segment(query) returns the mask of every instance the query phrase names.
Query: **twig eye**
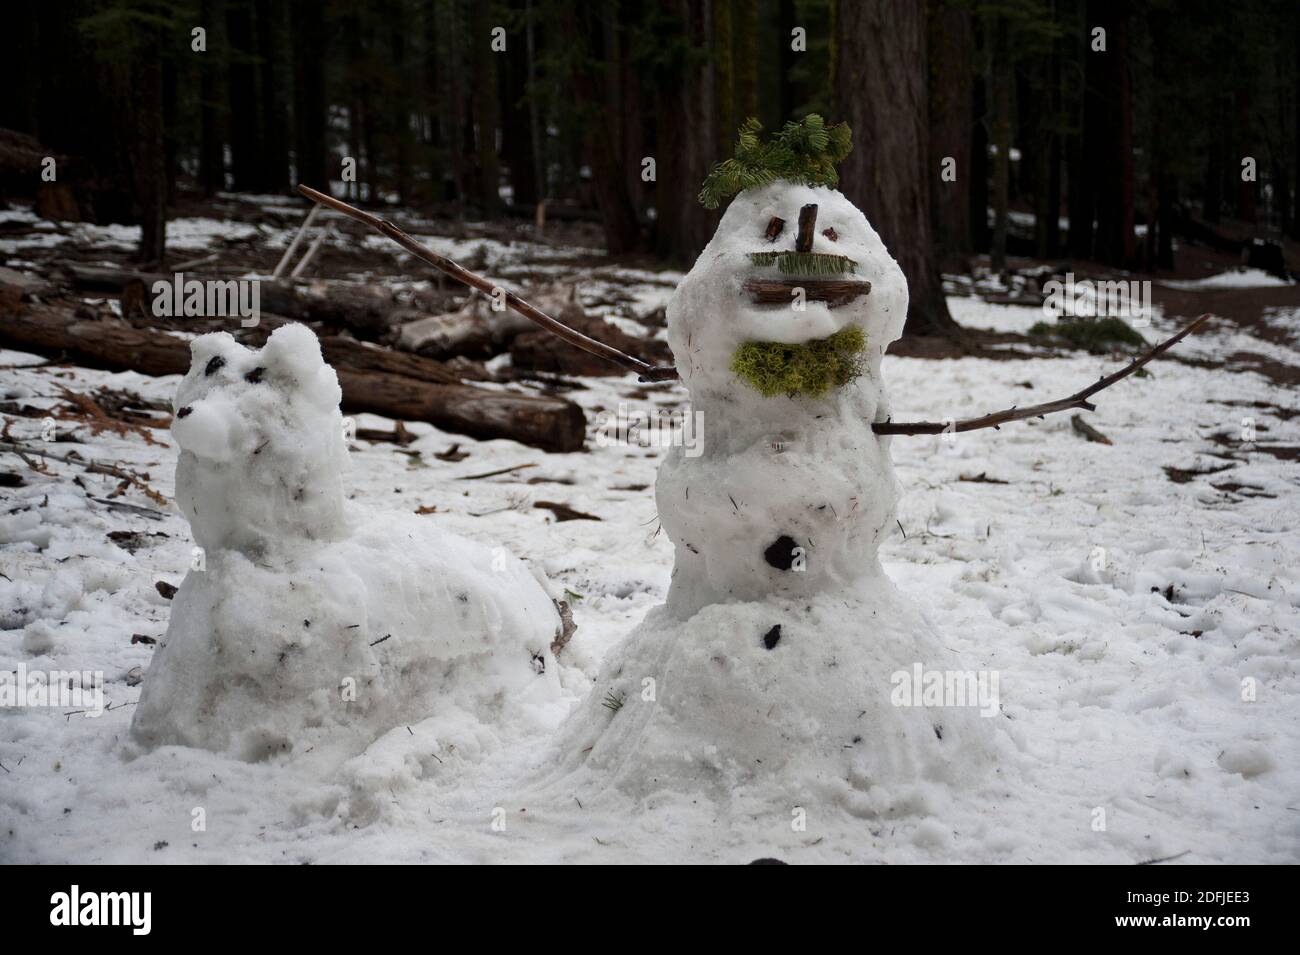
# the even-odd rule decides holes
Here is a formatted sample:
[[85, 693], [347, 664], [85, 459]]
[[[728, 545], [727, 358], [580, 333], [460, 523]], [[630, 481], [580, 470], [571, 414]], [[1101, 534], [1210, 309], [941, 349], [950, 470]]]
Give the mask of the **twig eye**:
[[828, 227], [821, 233], [827, 238], [832, 241], [838, 241], [838, 235], [836, 231], [833, 227]]
[[769, 241], [774, 241], [780, 235], [783, 230], [785, 222], [781, 217], [773, 216], [769, 221], [765, 231], [765, 238]]

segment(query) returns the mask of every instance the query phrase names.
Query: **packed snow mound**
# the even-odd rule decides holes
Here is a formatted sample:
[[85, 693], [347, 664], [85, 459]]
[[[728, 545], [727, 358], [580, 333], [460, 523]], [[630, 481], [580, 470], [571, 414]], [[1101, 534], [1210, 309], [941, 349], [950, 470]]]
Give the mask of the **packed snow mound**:
[[639, 801], [653, 802], [657, 794], [701, 794], [743, 812], [789, 814], [794, 807], [833, 806], [864, 817], [928, 814], [942, 807], [946, 789], [976, 785], [994, 757], [995, 740], [985, 724], [1005, 719], [998, 706], [996, 682], [967, 693], [962, 705], [925, 705], [912, 677], [919, 661], [928, 672], [950, 673], [964, 670], [956, 654], [945, 649], [916, 609], [881, 574], [863, 578], [831, 600], [768, 599], [754, 602], [713, 604], [681, 622], [660, 606], [609, 655], [587, 700], [566, 727], [562, 742], [568, 787], [593, 799], [612, 787]]
[[173, 601], [169, 627], [148, 670], [132, 725], [133, 736], [147, 747], [178, 743], [256, 760], [287, 752], [351, 757], [396, 726], [424, 721], [447, 752], [481, 751], [484, 739], [552, 724], [563, 714], [557, 665], [549, 647], [561, 625], [552, 599], [527, 566], [500, 548], [492, 550], [447, 533], [408, 513], [363, 511], [344, 501], [343, 479], [347, 458], [337, 379], [308, 328], [292, 325], [277, 329], [261, 351], [249, 351], [223, 333], [202, 336], [192, 343], [193, 365], [177, 390], [175, 434], [181, 447], [176, 492], [201, 550]]

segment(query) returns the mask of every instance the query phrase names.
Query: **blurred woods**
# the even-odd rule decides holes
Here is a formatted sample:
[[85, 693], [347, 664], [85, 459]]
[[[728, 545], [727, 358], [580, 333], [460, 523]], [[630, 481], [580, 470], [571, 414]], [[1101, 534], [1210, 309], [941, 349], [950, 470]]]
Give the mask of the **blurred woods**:
[[[690, 263], [712, 234], [719, 212], [704, 210], [695, 197], [711, 164], [730, 154], [738, 125], [752, 114], [770, 131], [811, 111], [852, 125], [856, 149], [841, 169], [843, 189], [868, 215], [908, 273], [913, 295], [912, 332], [941, 331], [951, 325], [938, 276], [986, 253], [995, 272], [1013, 255], [1080, 260], [1145, 271], [1171, 269], [1178, 237], [1240, 248], [1254, 236], [1300, 236], [1300, 112], [1300, 6], [1292, 0], [929, 0], [610, 0], [587, 3], [532, 0], [65, 0], [7, 8], [0, 61], [8, 94], [0, 101], [0, 198], [32, 197], [45, 217], [142, 224], [141, 261], [165, 264], [165, 211], [179, 196], [234, 191], [286, 193], [300, 181], [364, 203], [418, 208], [438, 215], [535, 221], [539, 215], [598, 221], [611, 254], [643, 253], [678, 265]], [[59, 161], [56, 183], [38, 177], [44, 155]], [[355, 160], [355, 180], [343, 182], [345, 156]], [[204, 28], [206, 50], [195, 50], [194, 28]]]

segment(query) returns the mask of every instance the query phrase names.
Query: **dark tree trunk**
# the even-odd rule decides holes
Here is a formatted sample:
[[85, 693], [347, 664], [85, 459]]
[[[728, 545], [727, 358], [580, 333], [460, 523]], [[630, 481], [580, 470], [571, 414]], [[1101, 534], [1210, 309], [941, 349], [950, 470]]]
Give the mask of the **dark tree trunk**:
[[[933, 178], [933, 213], [936, 242], [943, 256], [963, 257], [971, 253], [970, 202], [973, 170], [971, 159], [973, 116], [973, 58], [974, 44], [969, 7], [957, 0], [931, 0], [928, 13], [928, 56], [931, 67], [929, 115], [930, 129], [930, 174]], [[946, 159], [954, 160], [955, 181], [946, 181], [941, 174]]]
[[224, 147], [220, 119], [222, 100], [218, 56], [213, 50], [213, 44], [220, 32], [220, 0], [202, 0], [200, 8], [200, 21], [207, 31], [208, 50], [198, 57], [199, 83], [200, 138], [199, 147], [199, 185], [205, 195], [210, 197], [225, 186]]
[[906, 329], [913, 334], [942, 334], [956, 329], [944, 298], [931, 225], [931, 183], [939, 172], [929, 168], [926, 30], [924, 5], [907, 0], [876, 0], [839, 6], [834, 35], [837, 52], [834, 87], [840, 115], [853, 129], [854, 148], [839, 170], [843, 192], [863, 210], [905, 272], [911, 295]]
[[254, 63], [255, 52], [251, 0], [230, 0], [227, 10], [227, 33], [229, 44], [229, 116], [231, 161], [234, 189], [244, 191], [255, 191], [261, 188], [261, 163], [264, 152], [260, 132], [256, 69]]
[[[757, 0], [735, 0], [735, 13], [733, 23], [734, 50], [733, 61], [734, 88], [733, 92], [735, 114], [739, 123], [752, 116], [760, 116], [760, 109], [758, 94], [758, 69], [766, 63], [759, 51], [757, 35], [757, 25], [760, 17]], [[736, 132], [734, 128], [730, 134], [733, 140]]]
[[325, 71], [327, 34], [325, 28], [322, 5], [312, 0], [292, 0], [291, 16], [293, 44], [295, 157], [297, 180], [322, 190], [327, 189], [333, 170], [329, 169], [327, 146], [327, 109]]
[[165, 253], [166, 196], [167, 190], [165, 132], [163, 124], [163, 74], [159, 40], [155, 37], [136, 51], [131, 72], [130, 106], [129, 113], [134, 134], [131, 138], [131, 163], [135, 189], [135, 201], [142, 229], [137, 258], [142, 264], [162, 266]]
[[1290, 236], [1300, 241], [1300, 9], [1293, 7], [1292, 12], [1294, 23], [1294, 57], [1292, 61], [1293, 81], [1292, 107], [1294, 114], [1294, 132], [1292, 150], [1294, 169], [1294, 182], [1292, 211], [1290, 223]]
[[1048, 68], [1050, 91], [1047, 102], [1050, 110], [1051, 131], [1049, 149], [1048, 166], [1045, 235], [1045, 247], [1044, 256], [1057, 256], [1061, 250], [1060, 220], [1062, 189], [1062, 164], [1063, 160], [1062, 133], [1061, 60], [1059, 39], [1053, 46]]
[[490, 13], [490, 4], [481, 1], [474, 3], [470, 41], [474, 73], [472, 105], [477, 160], [478, 198], [483, 214], [488, 217], [495, 215], [500, 205], [499, 192], [500, 174], [496, 140], [499, 117], [499, 103], [496, 64], [497, 54], [491, 50], [491, 30], [497, 23]]
[[1097, 222], [1096, 255], [1100, 261], [1123, 268], [1132, 267], [1135, 257], [1135, 184], [1130, 54], [1130, 21], [1127, 6], [1117, 0], [1093, 0], [1089, 5], [1089, 21], [1106, 28], [1108, 41], [1106, 52], [1089, 52], [1087, 58], [1091, 109], [1086, 117], [1088, 142], [1099, 181], [1096, 193]]
[[160, 79], [162, 92], [161, 122], [163, 130], [164, 144], [164, 168], [163, 173], [166, 205], [173, 205], [176, 197], [176, 184], [180, 174], [179, 143], [179, 78], [176, 61], [170, 57], [161, 57], [161, 75]]
[[1012, 57], [1009, 36], [1009, 25], [1005, 16], [997, 16], [992, 24], [992, 37], [990, 67], [990, 96], [992, 107], [992, 137], [996, 152], [993, 161], [992, 201], [994, 217], [991, 256], [991, 268], [994, 273], [1006, 271], [1006, 247], [1009, 211], [1011, 124], [1013, 86]]
[[693, 261], [708, 242], [717, 224], [718, 213], [703, 208], [696, 195], [714, 161], [721, 158], [713, 153], [713, 136], [698, 133], [715, 129], [714, 105], [706, 55], [711, 26], [707, 19], [708, 4], [699, 0], [672, 0], [666, 5], [681, 25], [680, 34], [685, 41], [675, 50], [675, 59], [659, 73], [656, 109], [656, 153], [657, 161], [655, 250], [661, 258], [684, 264]]
[[1025, 85], [1024, 114], [1025, 137], [1029, 145], [1021, 161], [1029, 171], [1029, 191], [1032, 195], [1035, 217], [1035, 254], [1040, 258], [1047, 258], [1056, 254], [1058, 235], [1059, 197], [1059, 174], [1058, 103], [1056, 95], [1059, 84], [1056, 55], [1054, 50], [1039, 58], [1029, 68], [1031, 72]]
[[973, 122], [971, 140], [971, 173], [969, 183], [969, 218], [973, 251], [987, 251], [992, 243], [988, 222], [990, 165], [988, 154], [989, 143], [986, 84], [981, 81], [973, 83]]
[[[528, 96], [528, 55], [526, 37], [523, 37], [523, 49], [516, 49], [513, 55], [503, 59], [504, 117], [502, 124], [503, 150], [509, 169], [509, 176], [514, 203], [527, 206], [534, 205], [539, 199], [534, 152], [533, 133]], [[523, 0], [513, 0], [512, 13], [528, 15]], [[510, 42], [518, 42], [513, 34]]]
[[1073, 82], [1066, 83], [1070, 98], [1067, 111], [1072, 120], [1066, 151], [1067, 177], [1067, 201], [1069, 225], [1068, 248], [1070, 255], [1076, 258], [1091, 258], [1093, 254], [1097, 183], [1093, 140], [1105, 135], [1104, 130], [1095, 124], [1100, 123], [1093, 86], [1096, 75], [1091, 58], [1104, 55], [1090, 50], [1089, 28], [1094, 22], [1089, 16], [1079, 16], [1076, 23], [1075, 38], [1069, 49], [1070, 56], [1066, 69]]
[[284, 192], [288, 185], [288, 143], [287, 116], [280, 77], [283, 56], [282, 47], [284, 0], [257, 0], [255, 7], [261, 111], [260, 188], [270, 192]]
[[[1234, 176], [1236, 183], [1235, 197], [1237, 218], [1248, 223], [1255, 223], [1257, 214], [1261, 157], [1255, 148], [1251, 128], [1252, 103], [1249, 90], [1239, 87], [1233, 92], [1234, 138]], [[1247, 180], [1243, 174], [1242, 160], [1246, 157], [1251, 157], [1256, 161], [1255, 179]]]
[[396, 85], [389, 98], [388, 117], [393, 158], [394, 186], [400, 203], [408, 202], [412, 191], [412, 153], [413, 139], [412, 126], [414, 78], [408, 62], [409, 54], [408, 37], [411, 26], [407, 19], [407, 7], [403, 2], [393, 2], [388, 8], [386, 16], [393, 74]]
[[[625, 253], [639, 247], [639, 227], [629, 191], [622, 136], [621, 42], [614, 9], [606, 8], [602, 14], [590, 14], [574, 9], [567, 10], [563, 18], [563, 34], [566, 43], [574, 53], [575, 62], [568, 76], [568, 85], [578, 111], [583, 150], [591, 170], [593, 186], [604, 230], [607, 251], [613, 254]], [[604, 64], [604, 74], [597, 75], [598, 64]]]
[[800, 90], [790, 76], [797, 56], [804, 55], [791, 50], [791, 32], [797, 24], [794, 0], [778, 0], [778, 20], [779, 24], [778, 43], [779, 56], [778, 60], [779, 72], [779, 119], [782, 124], [794, 118], [793, 114], [799, 103], [803, 102], [806, 91]]

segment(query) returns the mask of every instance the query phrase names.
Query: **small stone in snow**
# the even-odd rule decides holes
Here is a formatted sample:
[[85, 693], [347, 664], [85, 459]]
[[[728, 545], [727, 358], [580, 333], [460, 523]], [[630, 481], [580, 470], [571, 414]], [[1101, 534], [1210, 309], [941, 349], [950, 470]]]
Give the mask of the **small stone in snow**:
[[781, 637], [781, 625], [778, 624], [773, 626], [764, 636], [763, 641], [766, 649], [771, 650], [777, 645]]

